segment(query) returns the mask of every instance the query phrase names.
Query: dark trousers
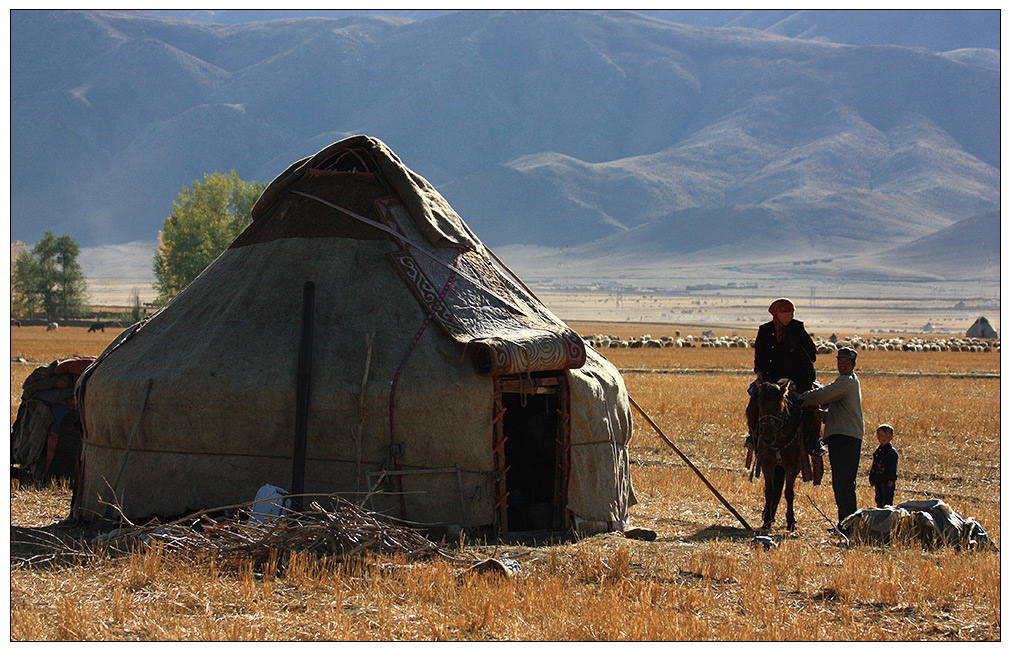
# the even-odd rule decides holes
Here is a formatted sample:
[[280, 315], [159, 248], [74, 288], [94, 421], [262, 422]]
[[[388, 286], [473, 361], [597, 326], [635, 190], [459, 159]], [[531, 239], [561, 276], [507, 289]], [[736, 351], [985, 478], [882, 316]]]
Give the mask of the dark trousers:
[[893, 505], [895, 489], [895, 486], [883, 485], [875, 485], [875, 498], [876, 506], [880, 508], [889, 505]]
[[841, 435], [833, 435], [824, 439], [828, 447], [832, 486], [838, 511], [838, 523], [857, 510], [856, 494], [855, 489], [862, 441], [857, 438]]

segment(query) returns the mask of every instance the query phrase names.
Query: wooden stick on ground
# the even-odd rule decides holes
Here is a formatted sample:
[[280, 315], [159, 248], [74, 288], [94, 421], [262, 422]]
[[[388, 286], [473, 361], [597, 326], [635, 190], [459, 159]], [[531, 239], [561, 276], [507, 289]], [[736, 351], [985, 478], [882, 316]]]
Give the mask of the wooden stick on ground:
[[661, 430], [658, 426], [648, 415], [635, 401], [634, 399], [628, 396], [631, 403], [659, 435], [680, 457], [697, 475], [719, 500], [737, 519], [747, 530], [752, 531], [751, 527], [745, 520], [727, 501], [714, 487], [692, 463]]

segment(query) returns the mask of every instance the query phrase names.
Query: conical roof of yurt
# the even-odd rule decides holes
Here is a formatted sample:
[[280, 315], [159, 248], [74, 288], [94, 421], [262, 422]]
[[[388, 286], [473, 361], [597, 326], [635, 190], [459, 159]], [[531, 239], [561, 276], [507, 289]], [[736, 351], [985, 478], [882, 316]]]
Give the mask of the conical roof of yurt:
[[972, 338], [996, 338], [998, 337], [997, 333], [986, 318], [987, 317], [981, 316], [967, 329], [966, 336]]
[[338, 493], [382, 513], [424, 526], [458, 526], [502, 532], [543, 529], [607, 530], [624, 528], [633, 496], [626, 453], [632, 427], [626, 388], [617, 370], [548, 309], [486, 248], [436, 190], [377, 139], [356, 135], [294, 164], [270, 184], [253, 209], [253, 222], [196, 280], [154, 315], [122, 333], [101, 355], [77, 385], [85, 437], [71, 511], [84, 521], [105, 514], [112, 500], [132, 521], [250, 502], [264, 485], [307, 494]]

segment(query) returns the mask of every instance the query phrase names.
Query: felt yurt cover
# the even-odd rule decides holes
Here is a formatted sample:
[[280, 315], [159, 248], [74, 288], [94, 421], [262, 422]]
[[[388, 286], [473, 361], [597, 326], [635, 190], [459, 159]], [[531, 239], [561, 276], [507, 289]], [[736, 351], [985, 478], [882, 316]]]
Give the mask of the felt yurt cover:
[[985, 316], [980, 316], [968, 329], [965, 336], [972, 338], [996, 338], [999, 336]]
[[124, 332], [104, 352], [77, 384], [85, 439], [71, 511], [84, 521], [105, 513], [111, 500], [131, 519], [182, 514], [205, 508], [249, 502], [263, 484], [291, 489], [302, 482], [305, 493], [340, 493], [388, 514], [424, 525], [450, 525], [506, 531], [570, 527], [620, 529], [634, 500], [626, 451], [631, 434], [629, 400], [620, 374], [515, 279], [426, 180], [412, 172], [380, 140], [356, 135], [291, 166], [268, 187], [253, 209], [253, 222], [194, 282], [154, 315]]

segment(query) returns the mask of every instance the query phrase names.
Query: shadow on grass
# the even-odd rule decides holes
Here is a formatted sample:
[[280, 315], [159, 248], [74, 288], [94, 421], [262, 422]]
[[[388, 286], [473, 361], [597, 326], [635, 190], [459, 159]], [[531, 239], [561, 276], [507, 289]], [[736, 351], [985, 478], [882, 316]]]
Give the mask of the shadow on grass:
[[759, 533], [755, 531], [739, 527], [733, 527], [717, 525], [712, 525], [697, 531], [683, 539], [690, 542], [700, 542], [724, 539], [735, 541], [750, 541]]
[[62, 521], [46, 526], [34, 527], [11, 526], [10, 549], [12, 567], [27, 568], [40, 567], [85, 560], [95, 556], [88, 548], [87, 540], [95, 532], [89, 528], [66, 521]]

